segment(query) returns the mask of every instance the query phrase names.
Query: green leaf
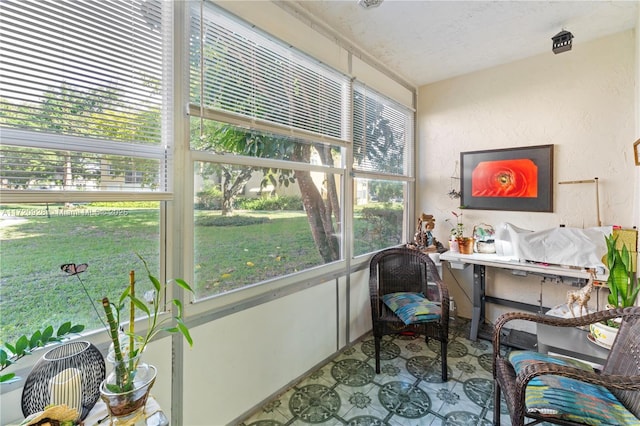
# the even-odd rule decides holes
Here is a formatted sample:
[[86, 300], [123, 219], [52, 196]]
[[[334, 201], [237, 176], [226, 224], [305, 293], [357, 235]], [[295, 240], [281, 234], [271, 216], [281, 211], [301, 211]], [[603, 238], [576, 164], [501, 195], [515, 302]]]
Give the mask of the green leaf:
[[160, 292], [161, 288], [161, 285], [159, 280], [154, 276], [150, 274], [148, 274], [149, 279], [152, 283], [157, 292]]
[[121, 390], [119, 386], [114, 384], [105, 383], [106, 389], [113, 393], [121, 393]]
[[192, 293], [193, 293], [193, 289], [190, 286], [185, 280], [178, 278], [174, 279], [174, 280], [178, 286]]
[[36, 347], [41, 346], [41, 343], [42, 335], [40, 331], [36, 331], [31, 337], [29, 343], [29, 347], [33, 349], [34, 348], [38, 348]]
[[16, 355], [20, 355], [25, 354], [29, 344], [29, 341], [26, 336], [25, 337], [24, 335], [20, 337], [16, 343], [16, 345], [14, 353]]
[[50, 340], [53, 334], [53, 326], [49, 325], [42, 331], [42, 340], [46, 342]]
[[122, 305], [123, 307], [124, 302], [130, 294], [130, 287], [128, 286], [123, 292], [120, 297], [119, 300], [118, 305], [115, 310], [119, 310]]
[[69, 322], [65, 322], [58, 328], [57, 333], [57, 337], [60, 337], [65, 335], [68, 334], [71, 329], [71, 323]]
[[9, 374], [1, 375], [0, 376], [0, 383], [2, 383], [12, 379], [16, 376], [15, 373], [7, 373]]
[[72, 326], [69, 332], [72, 333], [78, 333], [82, 332], [85, 328], [85, 326], [80, 324], [78, 324], [73, 326]]
[[174, 305], [176, 305], [178, 311], [176, 315], [176, 318], [180, 318], [182, 317], [183, 307], [181, 301], [180, 301], [177, 299], [173, 299], [172, 301]]
[[5, 346], [11, 353], [16, 354], [16, 350], [15, 346], [14, 346], [9, 343], [5, 343]]
[[194, 346], [193, 345], [193, 341], [189, 331], [185, 324], [180, 320], [177, 320], [177, 326], [189, 344], [190, 347]]
[[130, 298], [136, 307], [144, 312], [148, 315], [151, 315], [150, 311], [146, 303], [137, 297], [133, 296], [130, 296]]
[[16, 343], [16, 349], [14, 353], [15, 355], [20, 356], [21, 356], [30, 352], [26, 349], [28, 349], [29, 345], [29, 339], [27, 339], [27, 336], [21, 336]]
[[0, 365], [5, 365], [7, 362], [9, 358], [9, 357], [6, 351], [5, 350], [0, 348]]

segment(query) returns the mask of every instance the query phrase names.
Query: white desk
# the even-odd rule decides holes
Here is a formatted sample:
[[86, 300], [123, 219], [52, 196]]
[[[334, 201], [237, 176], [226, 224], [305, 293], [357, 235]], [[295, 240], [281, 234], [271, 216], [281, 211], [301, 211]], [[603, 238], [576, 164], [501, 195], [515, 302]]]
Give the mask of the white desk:
[[[473, 302], [472, 319], [470, 335], [470, 340], [477, 340], [479, 327], [485, 316], [485, 305], [487, 301], [500, 304], [515, 305], [523, 309], [532, 306], [516, 302], [510, 303], [504, 299], [485, 295], [486, 281], [486, 267], [491, 267], [512, 270], [515, 275], [522, 275], [531, 274], [549, 277], [566, 277], [587, 280], [591, 277], [590, 272], [584, 268], [578, 268], [525, 262], [521, 262], [511, 257], [499, 256], [495, 254], [484, 254], [476, 253], [468, 255], [446, 251], [440, 255], [440, 259], [448, 262], [453, 269], [462, 269], [469, 265], [473, 265]], [[601, 274], [595, 278], [600, 281], [606, 281], [606, 275]]]

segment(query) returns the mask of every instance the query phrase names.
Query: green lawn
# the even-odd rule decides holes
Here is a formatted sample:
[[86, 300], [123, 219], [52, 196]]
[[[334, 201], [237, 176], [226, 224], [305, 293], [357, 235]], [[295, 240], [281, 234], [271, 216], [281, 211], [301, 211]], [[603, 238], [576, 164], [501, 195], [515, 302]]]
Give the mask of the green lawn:
[[[81, 276], [92, 298], [98, 302], [104, 295], [115, 301], [128, 284], [129, 269], [136, 269], [139, 286], [150, 288], [143, 274], [143, 266], [135, 253], [139, 253], [147, 259], [153, 272], [157, 274], [159, 230], [157, 209], [126, 209], [126, 215], [113, 216], [97, 212], [106, 212], [112, 209], [91, 207], [62, 215], [54, 205], [49, 218], [41, 211], [28, 210], [28, 215], [12, 220], [8, 211], [0, 208], [0, 342], [11, 341], [22, 334], [28, 334], [49, 324], [56, 326], [68, 320], [86, 325], [88, 329], [101, 327], [98, 319], [76, 277], [67, 276], [59, 269], [63, 263], [89, 263], [89, 269]], [[304, 269], [322, 263], [310, 234], [306, 215], [302, 212], [252, 212], [246, 215], [269, 218], [267, 223], [243, 226], [196, 226], [196, 279], [194, 285], [197, 297], [205, 297]], [[198, 213], [219, 216], [220, 212]]]
[[[29, 334], [50, 324], [56, 327], [66, 321], [84, 324], [88, 330], [101, 326], [76, 277], [67, 276], [59, 269], [63, 263], [89, 263], [89, 269], [81, 276], [93, 300], [98, 302], [104, 295], [115, 301], [128, 284], [129, 269], [136, 269], [138, 292], [150, 287], [137, 253], [146, 258], [153, 273], [157, 274], [159, 253], [159, 214], [157, 208], [141, 208], [111, 203], [108, 207], [84, 206], [68, 211], [59, 206], [49, 206], [49, 216], [45, 210], [35, 210], [31, 205], [19, 211], [0, 206], [0, 342], [13, 341], [22, 334]], [[195, 231], [195, 280], [193, 284], [197, 299], [221, 293], [323, 264], [312, 238], [306, 214], [301, 211], [273, 211], [267, 212], [243, 211], [236, 214], [254, 223], [219, 226], [197, 225]], [[356, 245], [374, 250], [382, 244], [390, 245], [397, 244], [397, 239], [379, 239], [378, 224], [356, 215]], [[216, 224], [220, 211], [197, 211], [197, 219], [209, 217]]]
[[[242, 216], [247, 216], [267, 219], [267, 222], [242, 226], [196, 226], [195, 235], [196, 259], [195, 268], [197, 284], [195, 290], [198, 297], [204, 297], [309, 268], [323, 263], [311, 235], [307, 218], [305, 212], [292, 212], [274, 211], [272, 212], [243, 212]], [[200, 216], [219, 215], [219, 212], [199, 212]]]
[[136, 251], [148, 260], [153, 270], [157, 270], [158, 256], [158, 211], [154, 209], [127, 209], [126, 217], [107, 214], [112, 210], [105, 208], [77, 209], [73, 215], [60, 214], [61, 210], [51, 208], [51, 216], [40, 215], [30, 206], [18, 219], [9, 219], [8, 210], [0, 209], [0, 341], [10, 341], [22, 334], [28, 334], [51, 323], [55, 327], [66, 321], [85, 324], [88, 328], [97, 328], [100, 324], [76, 277], [67, 276], [60, 269], [60, 265], [67, 263], [89, 263], [89, 270], [81, 275], [92, 298], [98, 302], [104, 295], [115, 301], [128, 284], [128, 274], [131, 267], [139, 273], [137, 281], [148, 288], [147, 281], [142, 274], [144, 267], [136, 255]]

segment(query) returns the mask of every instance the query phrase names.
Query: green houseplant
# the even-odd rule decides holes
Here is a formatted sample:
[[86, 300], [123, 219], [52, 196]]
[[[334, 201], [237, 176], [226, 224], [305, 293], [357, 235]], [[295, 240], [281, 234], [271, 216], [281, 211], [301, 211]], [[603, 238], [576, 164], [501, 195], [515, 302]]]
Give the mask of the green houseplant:
[[[175, 307], [174, 315], [164, 315], [165, 297], [168, 285], [175, 284], [188, 292], [194, 292], [187, 282], [178, 278], [167, 281], [163, 284], [152, 274], [146, 261], [142, 256], [138, 255], [144, 266], [147, 277], [152, 285], [152, 289], [144, 293], [142, 297], [136, 292], [136, 281], [133, 269], [129, 274], [129, 285], [123, 292], [115, 304], [106, 297], [102, 298], [101, 303], [106, 321], [101, 319], [111, 340], [111, 346], [106, 360], [113, 364], [113, 370], [102, 384], [100, 388], [101, 395], [112, 418], [117, 417], [131, 423], [143, 411], [149, 391], [155, 380], [156, 368], [140, 362], [146, 347], [159, 332], [181, 333], [191, 347], [194, 343], [182, 317], [183, 308], [179, 299], [172, 299], [166, 303]], [[63, 270], [77, 277], [97, 313], [98, 310], [79, 274], [87, 270], [88, 264], [75, 265], [71, 268], [67, 265], [62, 265]], [[147, 328], [143, 334], [135, 334], [135, 316], [136, 310], [142, 311], [147, 316]], [[123, 327], [121, 315], [128, 305], [129, 310], [128, 325]]]
[[[23, 335], [17, 339], [15, 343], [6, 343], [0, 349], [0, 372], [12, 365], [25, 356], [30, 355], [35, 350], [50, 344], [60, 343], [65, 338], [72, 334], [79, 333], [85, 329], [84, 325], [74, 325], [70, 322], [65, 322], [54, 332], [54, 327], [49, 325], [42, 329], [35, 332], [29, 337]], [[16, 377], [15, 373], [11, 372], [12, 373], [0, 374], [0, 383], [8, 382]]]
[[[618, 248], [618, 236], [612, 234], [605, 237], [607, 248], [607, 252], [603, 259], [605, 265], [609, 271], [609, 275], [607, 281], [607, 286], [609, 291], [607, 308], [622, 308], [629, 307], [634, 305], [640, 290], [640, 277], [634, 278], [632, 255], [624, 243]], [[590, 325], [590, 330], [591, 334], [599, 344], [606, 347], [610, 347], [614, 340], [619, 326], [619, 323], [614, 320], [609, 320], [605, 323], [595, 323]]]
[[608, 299], [608, 303], [613, 307], [629, 307], [634, 305], [640, 289], [640, 276], [634, 281], [634, 276], [632, 256], [625, 244], [622, 244], [621, 250], [617, 248], [617, 241], [618, 237], [613, 234], [605, 237], [607, 245], [607, 253], [605, 259], [605, 264], [609, 271], [607, 286], [610, 292]]
[[[453, 210], [452, 213], [456, 219], [456, 225], [450, 229], [450, 247], [451, 245], [451, 241], [455, 241], [455, 244], [451, 247], [455, 247], [457, 244], [458, 251], [463, 254], [473, 254], [473, 243], [474, 241], [472, 237], [464, 237], [464, 225], [462, 221], [463, 212], [457, 213]], [[447, 223], [451, 220], [446, 219]]]

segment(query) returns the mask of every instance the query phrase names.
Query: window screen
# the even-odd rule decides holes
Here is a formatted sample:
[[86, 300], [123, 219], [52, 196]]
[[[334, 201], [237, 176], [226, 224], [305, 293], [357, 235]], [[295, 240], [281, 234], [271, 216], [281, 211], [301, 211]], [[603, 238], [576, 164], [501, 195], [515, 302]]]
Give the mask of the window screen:
[[168, 191], [168, 181], [164, 170], [169, 157], [168, 124], [162, 109], [163, 102], [169, 105], [170, 98], [166, 82], [170, 82], [170, 52], [165, 47], [166, 31], [170, 31], [168, 11], [163, 11], [164, 2], [149, 0], [104, 1], [3, 1], [0, 19], [0, 38], [2, 42], [0, 53], [0, 124], [2, 132], [2, 189], [41, 189], [133, 191]]

